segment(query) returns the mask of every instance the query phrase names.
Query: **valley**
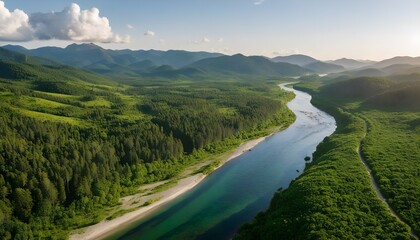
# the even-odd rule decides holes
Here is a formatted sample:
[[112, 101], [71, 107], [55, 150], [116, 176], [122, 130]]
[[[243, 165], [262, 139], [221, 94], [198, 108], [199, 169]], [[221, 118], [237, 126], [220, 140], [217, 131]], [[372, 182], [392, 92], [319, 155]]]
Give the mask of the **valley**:
[[162, 1], [0, 0], [0, 240], [242, 240], [417, 240], [420, 232], [420, 1], [369, 0], [338, 1], [322, 0], [247, 0], [225, 1], [194, 0]]
[[[418, 81], [402, 81], [371, 77], [361, 78], [335, 79], [330, 76], [321, 81], [307, 78], [295, 87], [313, 93], [313, 103], [336, 117], [338, 127], [336, 132], [317, 147], [313, 161], [301, 176], [284, 191], [275, 195], [269, 209], [265, 213], [258, 215], [252, 224], [243, 226], [236, 237], [238, 239], [318, 238], [339, 239], [356, 239], [368, 236], [372, 238], [407, 239], [416, 239], [418, 218], [417, 181], [419, 138], [417, 121], [420, 117], [417, 107], [417, 94], [413, 95], [410, 89], [418, 87]], [[394, 92], [405, 92], [404, 97], [415, 101], [393, 101], [394, 105], [382, 105], [388, 96], [394, 96]], [[361, 140], [361, 150], [368, 166], [372, 170], [369, 175], [359, 157], [359, 146]], [[370, 181], [371, 175], [385, 198], [381, 200]], [[382, 202], [385, 199], [391, 208]]]
[[[122, 223], [126, 228], [115, 233], [120, 237], [134, 227], [127, 222], [143, 225], [150, 209], [163, 215], [153, 216], [160, 220], [171, 207], [203, 190], [219, 184], [217, 180], [229, 176], [228, 170], [234, 166], [247, 166], [243, 159], [263, 161], [260, 152], [268, 143], [256, 146], [266, 136], [281, 130], [287, 133], [301, 113], [294, 113], [285, 105], [295, 98], [295, 94], [278, 88], [280, 82], [300, 81], [294, 87], [313, 95], [312, 103], [333, 116], [337, 122], [337, 131], [324, 139], [307, 138], [317, 142], [294, 159], [301, 164], [288, 170], [290, 178], [281, 185], [277, 184], [275, 171], [263, 185], [269, 187], [262, 201], [233, 203], [231, 220], [219, 219], [204, 227], [196, 220], [198, 236], [243, 239], [319, 239], [358, 239], [364, 237], [390, 239], [415, 239], [419, 230], [419, 177], [419, 95], [418, 66], [415, 58], [396, 58], [378, 62], [362, 62], [346, 59], [324, 62], [302, 55], [274, 59], [238, 54], [232, 56], [202, 52], [169, 51], [156, 53], [141, 51], [119, 51], [107, 50], [93, 44], [74, 44], [64, 48], [48, 49], [54, 57], [41, 53], [47, 49], [31, 50], [9, 46], [0, 49], [0, 131], [3, 137], [0, 141], [0, 220], [3, 226], [0, 235], [3, 239], [32, 238], [82, 239], [102, 237]], [[390, 208], [382, 202], [370, 184], [370, 178], [359, 157], [359, 148], [373, 178]], [[269, 163], [280, 171], [288, 164], [282, 161]], [[232, 227], [227, 234], [219, 221], [228, 221]], [[311, 162], [305, 164], [304, 158], [311, 153], [319, 142]], [[92, 67], [103, 63], [108, 58], [107, 70]], [[80, 58], [90, 60], [82, 65], [74, 60]], [[252, 210], [243, 207], [239, 215], [237, 207], [248, 205]], [[172, 59], [186, 58], [175, 63], [166, 61]], [[205, 219], [213, 219], [213, 209]], [[232, 163], [227, 161], [242, 154]], [[391, 208], [401, 221], [390, 213]], [[179, 211], [175, 217], [186, 215]], [[245, 217], [234, 221], [242, 213]], [[234, 184], [242, 185], [245, 179]], [[188, 230], [179, 236], [189, 235]], [[289, 136], [284, 141], [294, 140]]]

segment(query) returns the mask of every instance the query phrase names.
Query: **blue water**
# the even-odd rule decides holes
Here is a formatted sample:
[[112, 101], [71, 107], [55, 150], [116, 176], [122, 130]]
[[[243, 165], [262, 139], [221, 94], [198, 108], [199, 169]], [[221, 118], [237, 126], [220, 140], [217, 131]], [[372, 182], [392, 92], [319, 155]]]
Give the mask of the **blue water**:
[[287, 188], [291, 181], [297, 177], [303, 172], [305, 165], [304, 157], [312, 154], [320, 142], [335, 131], [336, 125], [334, 118], [314, 107], [310, 102], [311, 96], [306, 93], [282, 86], [284, 89], [295, 92], [296, 98], [288, 103], [288, 107], [296, 114], [297, 119], [289, 128], [270, 137], [255, 147], [250, 151], [229, 162], [206, 178], [193, 189], [156, 210], [144, 218], [134, 223], [107, 239], [140, 239], [144, 240], [155, 239], [230, 239], [242, 224], [252, 221], [257, 213], [268, 208], [272, 196], [280, 188]]

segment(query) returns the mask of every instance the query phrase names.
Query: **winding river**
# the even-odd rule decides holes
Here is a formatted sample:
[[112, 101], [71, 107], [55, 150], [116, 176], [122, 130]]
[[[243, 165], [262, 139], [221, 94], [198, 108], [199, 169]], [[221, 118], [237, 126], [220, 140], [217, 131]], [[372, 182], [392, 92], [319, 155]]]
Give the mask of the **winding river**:
[[336, 125], [334, 118], [310, 104], [311, 95], [286, 87], [287, 83], [279, 86], [288, 91], [293, 91], [296, 95], [295, 99], [288, 103], [288, 107], [296, 114], [297, 120], [288, 128], [271, 136], [250, 151], [227, 163], [206, 178], [195, 188], [156, 210], [144, 218], [134, 223], [107, 239], [230, 239], [241, 225], [252, 220], [258, 212], [263, 211], [268, 208], [272, 196], [280, 188], [287, 188], [291, 181], [300, 175], [305, 167], [305, 156], [309, 156], [313, 153], [320, 142], [335, 131]]

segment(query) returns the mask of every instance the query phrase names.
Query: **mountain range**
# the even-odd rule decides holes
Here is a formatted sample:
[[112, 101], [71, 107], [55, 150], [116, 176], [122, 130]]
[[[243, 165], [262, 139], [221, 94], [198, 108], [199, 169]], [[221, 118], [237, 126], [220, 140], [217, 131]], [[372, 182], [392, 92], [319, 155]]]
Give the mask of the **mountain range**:
[[312, 57], [300, 54], [294, 54], [296, 55], [284, 56], [280, 56], [273, 58], [272, 57], [272, 61], [277, 62], [283, 62], [297, 65], [310, 70], [316, 73], [323, 74], [338, 72], [346, 70], [344, 67], [336, 64], [331, 63], [323, 62]]
[[312, 71], [293, 64], [281, 62], [274, 62], [267, 59], [263, 57], [257, 56], [253, 56], [247, 57], [241, 54], [237, 54], [232, 56], [223, 56], [215, 58], [209, 58], [201, 60], [190, 65], [190, 67], [201, 69], [207, 71], [216, 71], [220, 73], [225, 73], [230, 74], [230, 73], [243, 75], [254, 76], [264, 76], [268, 77], [283, 76], [298, 76], [310, 73], [312, 73]]
[[3, 46], [3, 48], [13, 51], [28, 55], [46, 58], [57, 62], [63, 64], [71, 65], [79, 67], [85, 67], [100, 62], [107, 64], [129, 65], [144, 60], [149, 60], [159, 65], [170, 65], [174, 67], [179, 68], [186, 66], [196, 61], [206, 58], [221, 56], [222, 54], [218, 53], [200, 52], [191, 52], [180, 50], [158, 51], [160, 50], [111, 50], [105, 49], [97, 45], [90, 43], [92, 44], [72, 44], [64, 48], [54, 47], [44, 47], [31, 50], [24, 48], [20, 46], [10, 45]]
[[342, 66], [347, 69], [356, 69], [366, 67], [372, 65], [377, 62], [366, 60], [368, 61], [357, 60], [345, 58], [342, 58], [340, 59], [328, 61], [326, 62], [329, 63], [334, 64]]
[[307, 74], [334, 74], [330, 76], [350, 76], [357, 77], [394, 75], [420, 72], [420, 57], [396, 57], [378, 62], [357, 60], [344, 58], [331, 61], [321, 61], [309, 56], [298, 54], [287, 56], [281, 56], [270, 59], [262, 56], [246, 56], [239, 54], [231, 56], [218, 53], [202, 52], [191, 52], [180, 50], [170, 50], [166, 51], [154, 50], [108, 50], [94, 44], [72, 44], [64, 48], [54, 47], [43, 47], [35, 49], [27, 49], [21, 46], [11, 45], [0, 47], [0, 61], [13, 61], [23, 63], [38, 63], [42, 65], [68, 65], [104, 75], [111, 76], [129, 77], [190, 78], [210, 77], [217, 78], [223, 75], [246, 77], [263, 77], [272, 78], [284, 76], [299, 76]]
[[314, 71], [295, 65], [287, 63], [276, 63], [260, 56], [254, 56], [248, 57], [239, 54], [232, 56], [223, 55], [219, 53], [199, 52], [192, 52], [177, 50], [162, 51], [152, 50], [108, 50], [100, 47], [94, 44], [71, 44], [65, 48], [53, 47], [46, 47], [30, 50], [19, 46], [7, 45], [3, 47], [4, 51], [12, 51], [25, 55], [21, 58], [49, 59], [50, 63], [69, 65], [105, 75], [134, 77], [138, 76], [147, 77], [173, 78], [184, 77], [204, 77], [226, 75], [256, 76], [263, 77], [296, 76], [310, 73], [314, 73]]

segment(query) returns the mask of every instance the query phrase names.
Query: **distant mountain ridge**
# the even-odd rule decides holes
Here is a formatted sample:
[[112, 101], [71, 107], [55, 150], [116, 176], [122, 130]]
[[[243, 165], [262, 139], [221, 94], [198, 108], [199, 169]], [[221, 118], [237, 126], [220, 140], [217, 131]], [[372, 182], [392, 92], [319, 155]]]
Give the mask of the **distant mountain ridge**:
[[276, 63], [260, 56], [245, 56], [240, 54], [228, 56], [217, 53], [199, 52], [192, 52], [177, 50], [162, 51], [152, 50], [107, 50], [94, 44], [71, 44], [65, 48], [51, 47], [45, 47], [31, 50], [18, 46], [7, 45], [4, 48], [19, 52], [25, 56], [40, 56], [65, 65], [69, 65], [89, 70], [98, 73], [106, 75], [115, 76], [138, 77], [179, 78], [185, 77], [189, 78], [210, 77], [216, 78], [222, 75], [239, 75], [243, 77], [247, 75], [254, 77], [300, 76], [305, 74], [317, 72], [293, 64], [280, 62]]
[[[80, 81], [89, 83], [108, 84], [115, 84], [108, 79], [104, 77], [72, 66], [60, 65], [49, 60], [41, 59], [24, 55], [19, 53], [6, 50], [0, 47], [0, 78], [2, 78], [16, 81], [27, 80], [33, 81], [34, 86], [35, 85], [48, 82], [49, 87], [53, 86], [67, 86], [71, 82], [76, 82]], [[71, 88], [76, 89], [76, 85]]]
[[[353, 76], [381, 76], [393, 74], [416, 73], [420, 72], [420, 57], [396, 57], [378, 62], [366, 61], [343, 58], [331, 61], [321, 61], [306, 55], [298, 54], [287, 56], [281, 56], [270, 59], [265, 57], [255, 56], [245, 56], [240, 54], [229, 56], [220, 53], [202, 52], [192, 52], [181, 50], [170, 50], [166, 51], [156, 50], [115, 50], [105, 49], [97, 45], [91, 44], [71, 44], [64, 48], [56, 47], [43, 47], [35, 49], [27, 49], [21, 46], [7, 45], [0, 48], [0, 60], [33, 63], [39, 63], [45, 65], [68, 65], [110, 76], [137, 77], [141, 76], [186, 77], [196, 77], [201, 74], [206, 75], [235, 74], [268, 77], [279, 76], [299, 76], [310, 73], [323, 74], [335, 74]], [[23, 54], [17, 58], [13, 52]], [[160, 68], [160, 66], [171, 66], [172, 68]], [[157, 73], [160, 69], [163, 73]]]
[[8, 61], [22, 63], [27, 63], [38, 64], [36, 63], [47, 65], [57, 65], [54, 62], [47, 59], [45, 59], [37, 57], [29, 56], [25, 54], [22, 54], [18, 52], [5, 49], [1, 47], [0, 48], [0, 60], [3, 61]]
[[305, 68], [313, 71], [320, 74], [325, 74], [332, 73], [341, 72], [346, 70], [343, 66], [329, 63], [327, 63], [320, 61], [315, 61], [317, 62], [310, 63], [303, 66]]
[[328, 61], [326, 62], [329, 63], [339, 65], [344, 67], [345, 68], [350, 70], [360, 68], [369, 66], [375, 63], [376, 62], [370, 61], [362, 61], [351, 59], [346, 58], [342, 58], [340, 59]]
[[184, 67], [196, 61], [206, 58], [222, 56], [220, 53], [198, 52], [191, 52], [180, 50], [158, 51], [160, 50], [108, 50], [91, 43], [89, 44], [71, 44], [65, 48], [53, 47], [44, 47], [31, 50], [19, 46], [9, 45], [3, 46], [3, 48], [13, 51], [32, 56], [36, 56], [50, 59], [59, 63], [83, 68], [95, 64], [100, 63], [106, 65], [113, 64], [117, 64], [121, 66], [127, 66], [140, 61], [148, 60], [153, 62], [158, 65], [169, 65], [178, 68]]
[[189, 65], [189, 67], [201, 69], [205, 71], [215, 71], [220, 73], [229, 74], [239, 74], [253, 76], [275, 77], [278, 76], [299, 76], [305, 74], [312, 73], [312, 71], [293, 64], [280, 62], [277, 63], [260, 56], [253, 56], [247, 57], [241, 54], [237, 54], [232, 56], [223, 56], [215, 58], [209, 58], [201, 60]]
[[286, 63], [295, 64], [302, 67], [310, 70], [316, 73], [321, 74], [325, 74], [338, 72], [346, 70], [343, 66], [336, 64], [321, 61], [309, 56], [300, 54], [294, 54], [296, 55], [284, 56], [279, 56], [271, 59], [272, 61], [277, 62], [282, 62]]
[[277, 62], [284, 62], [301, 66], [301, 67], [305, 65], [319, 61], [319, 60], [316, 59], [306, 55], [298, 54], [293, 54], [295, 55], [284, 56], [280, 56], [272, 58], [272, 61]]
[[401, 56], [397, 56], [399, 57], [395, 57], [378, 62], [373, 65], [372, 66], [372, 67], [379, 68], [384, 68], [392, 65], [399, 64], [407, 64], [411, 65], [420, 66], [420, 57], [415, 57]]

